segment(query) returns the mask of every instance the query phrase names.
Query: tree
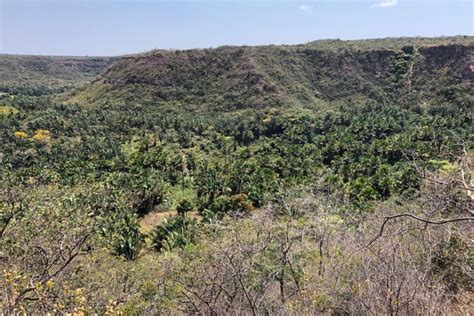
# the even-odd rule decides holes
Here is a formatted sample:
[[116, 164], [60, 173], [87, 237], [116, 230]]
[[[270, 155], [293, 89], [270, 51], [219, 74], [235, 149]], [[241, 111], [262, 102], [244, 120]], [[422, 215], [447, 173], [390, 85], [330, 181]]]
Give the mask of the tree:
[[177, 207], [176, 208], [178, 215], [182, 216], [186, 216], [187, 213], [193, 210], [194, 206], [194, 204], [189, 200], [185, 200], [187, 199], [180, 201]]

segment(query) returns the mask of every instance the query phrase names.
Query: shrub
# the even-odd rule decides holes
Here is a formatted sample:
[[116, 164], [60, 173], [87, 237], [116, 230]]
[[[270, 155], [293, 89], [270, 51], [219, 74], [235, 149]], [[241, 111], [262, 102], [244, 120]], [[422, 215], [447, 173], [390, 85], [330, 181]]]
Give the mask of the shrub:
[[193, 211], [194, 205], [191, 201], [184, 199], [186, 200], [182, 200], [178, 205], [176, 209], [178, 214], [182, 216], [185, 216], [187, 212]]
[[474, 290], [472, 280], [465, 267], [474, 267], [473, 251], [465, 241], [457, 236], [453, 235], [446, 241], [441, 242], [431, 261], [433, 266], [432, 271], [433, 274], [441, 278], [450, 291], [456, 292], [462, 289], [469, 291]]
[[104, 228], [103, 233], [111, 244], [112, 252], [115, 255], [122, 256], [129, 260], [134, 260], [138, 255], [142, 246], [143, 238], [142, 234], [140, 232], [138, 220], [135, 214], [128, 212], [121, 213], [114, 213], [108, 220], [108, 222]]
[[156, 227], [153, 236], [153, 244], [156, 250], [160, 252], [165, 251], [170, 251], [176, 248], [180, 248], [186, 245], [194, 242], [197, 224], [196, 220], [179, 215], [170, 219], [165, 219], [162, 224]]
[[210, 206], [209, 209], [212, 213], [219, 215], [220, 214], [228, 214], [234, 217], [240, 218], [248, 215], [254, 211], [255, 209], [251, 202], [250, 202], [245, 194], [237, 194], [230, 196], [220, 196], [216, 198]]

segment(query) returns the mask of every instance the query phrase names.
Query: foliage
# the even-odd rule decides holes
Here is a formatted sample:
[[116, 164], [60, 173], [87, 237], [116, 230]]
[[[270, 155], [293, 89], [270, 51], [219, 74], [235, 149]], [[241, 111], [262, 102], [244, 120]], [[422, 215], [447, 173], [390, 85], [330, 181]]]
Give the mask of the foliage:
[[112, 252], [113, 254], [125, 257], [128, 260], [135, 260], [139, 254], [142, 244], [143, 238], [140, 232], [140, 228], [135, 214], [128, 212], [115, 212], [108, 218], [108, 222], [103, 229], [102, 234], [107, 237], [107, 242], [111, 244]]
[[197, 222], [194, 219], [179, 215], [169, 220], [164, 219], [162, 224], [156, 227], [153, 236], [153, 245], [157, 251], [170, 251], [176, 248], [183, 247], [194, 242]]
[[[84, 104], [123, 104], [136, 103], [150, 106], [159, 103], [162, 108], [179, 109], [181, 113], [190, 110], [198, 112], [204, 110], [219, 113], [247, 109], [277, 109], [281, 111], [289, 107], [298, 110], [330, 107], [332, 103], [348, 103], [357, 104], [373, 101], [381, 103], [402, 102], [412, 106], [438, 99], [443, 88], [460, 83], [458, 79], [469, 80], [469, 73], [464, 69], [470, 60], [473, 44], [472, 37], [451, 37], [447, 38], [390, 39], [367, 41], [324, 41], [292, 46], [222, 47], [215, 49], [177, 51], [153, 51], [120, 59], [111, 66], [103, 77], [89, 85], [83, 90], [70, 96], [68, 101]], [[255, 132], [242, 128], [240, 136], [251, 140]]]
[[[21, 89], [31, 95], [41, 95], [43, 90], [54, 88], [60, 91], [62, 87], [88, 82], [105, 70], [105, 68], [116, 58], [104, 57], [69, 57], [47, 56], [0, 55], [0, 63], [2, 66], [0, 72], [0, 92], [14, 93]], [[57, 90], [52, 90], [57, 93]]]
[[[101, 72], [111, 59], [40, 58], [0, 55], [9, 73], [15, 64], [28, 65], [26, 74], [11, 74], [11, 81], [0, 73], [0, 265], [3, 313], [76, 314], [212, 314], [403, 314], [467, 314], [472, 308], [464, 298], [471, 296], [472, 253], [469, 238], [472, 204], [470, 192], [473, 128], [471, 75], [465, 68], [472, 52], [472, 37], [433, 39], [387, 39], [379, 41], [326, 41], [294, 46], [226, 47], [209, 50], [155, 52], [118, 59], [105, 74], [83, 88], [71, 90]], [[66, 60], [73, 63], [73, 71], [68, 75], [60, 64]], [[156, 227], [149, 234], [144, 227]]]
[[207, 211], [207, 216], [210, 216], [209, 211], [214, 214], [212, 216], [222, 217], [225, 213], [233, 217], [238, 218], [244, 217], [250, 215], [255, 209], [245, 194], [235, 194], [237, 195], [225, 196], [220, 196], [214, 200]]
[[183, 216], [187, 215], [185, 214], [193, 210], [194, 206], [192, 202], [188, 200], [182, 200], [178, 205], [176, 209], [178, 214], [182, 216]]
[[[432, 259], [433, 269], [433, 273], [444, 281], [449, 289], [454, 292], [463, 290], [464, 289], [471, 291], [473, 290], [472, 280], [468, 272], [474, 268], [474, 259], [472, 249], [465, 240], [455, 235], [451, 235], [448, 240], [444, 240], [439, 243], [438, 248]], [[469, 270], [467, 272], [463, 267]]]

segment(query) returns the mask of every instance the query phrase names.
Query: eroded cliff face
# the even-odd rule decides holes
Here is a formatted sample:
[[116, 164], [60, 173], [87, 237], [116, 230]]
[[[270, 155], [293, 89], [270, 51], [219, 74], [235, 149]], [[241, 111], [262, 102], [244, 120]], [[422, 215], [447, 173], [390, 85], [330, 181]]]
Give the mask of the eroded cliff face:
[[215, 49], [178, 51], [155, 51], [141, 55], [123, 57], [116, 62], [100, 77], [70, 99], [84, 104], [105, 102], [169, 104], [184, 105], [188, 108], [198, 110], [234, 110], [251, 108], [282, 107], [315, 107], [341, 101], [358, 102], [373, 100], [380, 102], [395, 102], [409, 98], [418, 102], [429, 102], [445, 87], [473, 82], [473, 43], [469, 41], [464, 44], [431, 45], [427, 46], [406, 45], [395, 48], [358, 49], [350, 45], [335, 48], [318, 45], [242, 47], [224, 47]]
[[265, 105], [265, 99], [277, 94], [268, 76], [260, 70], [258, 65], [252, 55], [253, 48], [224, 48], [212, 50], [169, 51], [155, 51], [144, 55], [124, 57], [119, 60], [103, 74], [82, 91], [72, 98], [82, 103], [108, 101], [120, 102], [157, 103], [176, 102], [197, 108], [204, 107], [218, 107], [222, 104], [231, 105], [234, 109], [249, 106], [260, 107]]

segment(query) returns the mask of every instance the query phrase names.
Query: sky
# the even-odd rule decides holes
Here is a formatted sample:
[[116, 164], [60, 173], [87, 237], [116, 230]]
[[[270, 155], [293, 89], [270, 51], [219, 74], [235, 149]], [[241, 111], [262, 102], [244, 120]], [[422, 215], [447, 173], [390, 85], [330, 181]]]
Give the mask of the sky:
[[0, 0], [0, 53], [47, 55], [108, 56], [142, 52], [154, 49], [174, 49], [205, 48], [229, 45], [298, 44], [320, 39], [356, 39], [407, 36], [429, 36], [474, 35], [473, 0], [313, 0], [307, 1], [285, 0], [88, 0]]

